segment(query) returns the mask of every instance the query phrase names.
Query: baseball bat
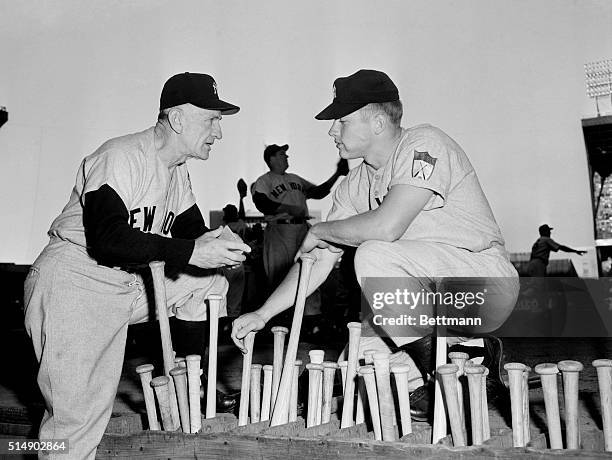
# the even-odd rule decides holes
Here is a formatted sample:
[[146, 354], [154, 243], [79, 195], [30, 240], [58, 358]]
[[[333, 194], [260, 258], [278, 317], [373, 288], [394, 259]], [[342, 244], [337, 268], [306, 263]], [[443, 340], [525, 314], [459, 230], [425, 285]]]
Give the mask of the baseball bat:
[[273, 362], [272, 386], [271, 403], [271, 411], [275, 403], [283, 367], [285, 337], [289, 331], [286, 327], [280, 326], [276, 326], [271, 329], [273, 336], [274, 347]]
[[523, 364], [514, 362], [512, 363], [505, 363], [504, 368], [508, 374], [510, 393], [513, 442], [513, 447], [523, 447], [526, 445], [524, 436], [525, 432], [524, 403], [524, 373], [527, 367]]
[[161, 417], [163, 429], [166, 431], [174, 431], [178, 428], [175, 427], [171, 412], [169, 396], [169, 386], [170, 378], [165, 375], [156, 377], [151, 380], [151, 385], [154, 390], [156, 395]]
[[[436, 374], [434, 384], [434, 413], [432, 433], [432, 443], [434, 444], [447, 435], [447, 429], [446, 412], [444, 406], [441, 389], [441, 383]], [[438, 328], [436, 338], [436, 358], [435, 365], [436, 369], [445, 364], [446, 364], [447, 354], [447, 341], [442, 330]]]
[[552, 363], [542, 363], [535, 366], [535, 371], [540, 377], [543, 391], [550, 443], [550, 449], [563, 449], [560, 421], [557, 381], [558, 368], [556, 364]]
[[526, 446], [530, 442], [531, 438], [530, 433], [530, 418], [529, 395], [529, 375], [531, 371], [530, 367], [526, 366], [523, 375], [523, 419], [524, 421], [523, 426], [524, 430], [523, 441]]
[[392, 366], [391, 371], [394, 375], [398, 397], [398, 402], [400, 414], [402, 437], [412, 432], [410, 409], [409, 391], [408, 374], [410, 370], [410, 366], [405, 364], [403, 365], [398, 365]]
[[482, 402], [482, 375], [484, 372], [484, 367], [480, 365], [474, 365], [464, 369], [468, 382], [470, 407], [471, 423], [472, 445], [481, 445], [483, 442], [483, 425]]
[[269, 420], [270, 413], [271, 399], [272, 389], [273, 369], [273, 365], [264, 365], [262, 369], [263, 371], [263, 383], [261, 412], [261, 416], [260, 421], [265, 421]]
[[445, 364], [437, 368], [436, 373], [440, 376], [446, 402], [450, 424], [453, 443], [454, 447], [466, 446], [466, 442], [465, 438], [460, 410], [458, 395], [457, 374], [459, 369], [456, 364]]
[[190, 433], [190, 421], [188, 397], [186, 369], [183, 367], [178, 366], [169, 371], [173, 379], [176, 391], [178, 405], [181, 423], [181, 427], [184, 433]]
[[201, 355], [186, 355], [187, 376], [188, 382], [189, 402], [190, 424], [190, 432], [195, 433], [199, 432], [201, 428], [201, 410], [200, 387], [201, 382], [200, 377], [200, 371]]
[[354, 425], [353, 415], [355, 394], [355, 377], [358, 361], [358, 356], [359, 342], [361, 335], [361, 323], [355, 322], [351, 322], [346, 325], [349, 331], [349, 343], [345, 387], [344, 391], [343, 404], [341, 424], [341, 428], [349, 427]]
[[242, 378], [241, 383], [241, 389], [238, 426], [242, 426], [248, 423], [249, 402], [250, 390], [250, 375], [253, 351], [255, 332], [249, 332], [244, 339], [244, 346], [247, 351], [243, 356]]
[[[310, 362], [314, 364], [322, 364], [324, 361], [324, 350], [310, 350], [309, 352]], [[319, 411], [316, 415], [316, 425], [321, 424], [322, 416], [322, 404], [321, 400], [323, 392], [322, 387], [323, 381], [322, 383], [322, 377], [319, 381], [319, 387], [318, 391], [319, 403], [318, 402]]]
[[210, 294], [206, 297], [209, 303], [209, 345], [208, 368], [206, 400], [206, 419], [216, 417], [216, 395], [217, 373], [218, 328], [220, 304], [224, 296], [217, 294]]
[[301, 256], [301, 266], [298, 284], [296, 301], [291, 330], [286, 353], [279, 387], [271, 418], [271, 426], [275, 426], [287, 423], [289, 416], [289, 402], [295, 364], [306, 297], [311, 271], [316, 258], [308, 253]]
[[317, 425], [317, 416], [320, 412], [320, 404], [319, 385], [321, 382], [321, 376], [323, 368], [322, 364], [309, 363], [305, 366], [308, 371], [309, 382], [308, 393], [307, 427], [311, 427]]
[[382, 440], [382, 431], [378, 401], [378, 395], [376, 385], [376, 379], [374, 367], [372, 364], [359, 367], [359, 374], [363, 377], [366, 388], [371, 419], [376, 441], [377, 440]]
[[[167, 308], [164, 268], [165, 264], [163, 261], [155, 261], [149, 263], [152, 276], [153, 285], [156, 310], [160, 331], [165, 375], [170, 376], [170, 371], [174, 366], [174, 354], [173, 350]], [[172, 418], [172, 431], [177, 430], [180, 424], [180, 419], [176, 397], [176, 394], [173, 381], [169, 378], [168, 388], [170, 409]]]
[[261, 393], [261, 378], [262, 364], [252, 364], [250, 374], [250, 407], [251, 423], [256, 423], [260, 421]]
[[612, 360], [606, 359], [598, 359], [591, 362], [597, 371], [600, 397], [600, 403], [602, 414], [602, 420], [604, 436], [604, 447], [605, 451], [612, 451]]
[[487, 378], [489, 374], [489, 369], [484, 366], [484, 371], [482, 375], [481, 397], [482, 405], [481, 409], [482, 417], [482, 434], [483, 442], [491, 438], [490, 422], [489, 417], [488, 405], [487, 386]]
[[569, 360], [564, 360], [557, 364], [558, 368], [562, 373], [563, 379], [565, 410], [566, 442], [568, 449], [580, 449], [579, 415], [578, 410], [579, 374], [584, 368], [581, 362]]
[[458, 366], [457, 379], [457, 388], [461, 421], [463, 427], [464, 439], [467, 439], [466, 421], [464, 405], [463, 381], [465, 363], [469, 359], [469, 355], [467, 353], [459, 352], [452, 352], [448, 354], [448, 357], [452, 363]]
[[298, 387], [300, 371], [300, 367], [302, 364], [301, 360], [296, 359], [295, 361], [291, 384], [290, 393], [290, 400], [288, 421], [293, 422], [297, 421], [298, 392], [299, 388]]
[[331, 419], [331, 414], [333, 395], [333, 388], [336, 371], [338, 368], [338, 364], [334, 362], [325, 361], [327, 362], [323, 362], [323, 371], [322, 388], [323, 386], [322, 400], [321, 423], [329, 423]]
[[[389, 359], [390, 353], [375, 353], [373, 357], [378, 395], [379, 408], [381, 425], [382, 437], [384, 441], [395, 441], [395, 431], [393, 421], [393, 415], [395, 410], [390, 381]], [[347, 374], [347, 389], [349, 377]]]
[[136, 373], [139, 374], [143, 390], [143, 394], [146, 408], [149, 430], [155, 430], [153, 431], [161, 430], [157, 418], [157, 412], [155, 404], [155, 398], [153, 390], [151, 386], [152, 374], [154, 367], [152, 364], [144, 364], [136, 367]]
[[186, 367], [186, 359], [182, 357], [175, 357], [174, 361], [175, 367]]
[[341, 379], [342, 383], [343, 393], [344, 394], [346, 386], [346, 377], [347, 371], [348, 361], [339, 361], [338, 364], [341, 374]]

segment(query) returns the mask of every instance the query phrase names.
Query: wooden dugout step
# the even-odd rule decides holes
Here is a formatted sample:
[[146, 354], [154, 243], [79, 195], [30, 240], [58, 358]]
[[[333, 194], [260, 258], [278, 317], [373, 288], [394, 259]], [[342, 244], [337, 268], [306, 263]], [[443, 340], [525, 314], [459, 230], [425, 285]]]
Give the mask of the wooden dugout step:
[[426, 458], [460, 459], [517, 458], [525, 459], [592, 458], [611, 458], [610, 453], [603, 453], [603, 436], [599, 430], [582, 431], [582, 450], [546, 450], [547, 440], [544, 434], [535, 435], [527, 448], [512, 448], [512, 432], [508, 429], [492, 430], [492, 437], [480, 446], [452, 448], [450, 436], [442, 439], [440, 443], [434, 445], [428, 444], [431, 434], [431, 427], [425, 423], [414, 424], [412, 433], [394, 442], [376, 441], [364, 424], [342, 429], [337, 419], [322, 425], [306, 428], [303, 419], [275, 427], [269, 427], [266, 421], [238, 427], [236, 418], [230, 414], [219, 414], [215, 419], [202, 419], [202, 432], [197, 434], [184, 434], [180, 432], [143, 431], [140, 416], [134, 415], [113, 418], [98, 448], [97, 458], [122, 458], [225, 459], [229, 458], [244, 460], [263, 459], [278, 460], [290, 458], [306, 458], [310, 460], [383, 458], [387, 459]]

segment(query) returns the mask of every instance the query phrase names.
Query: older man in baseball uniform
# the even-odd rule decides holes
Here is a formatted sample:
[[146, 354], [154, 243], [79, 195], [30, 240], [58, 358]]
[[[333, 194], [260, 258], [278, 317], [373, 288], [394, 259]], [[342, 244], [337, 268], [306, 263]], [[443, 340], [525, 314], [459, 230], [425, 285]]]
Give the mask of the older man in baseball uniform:
[[[385, 73], [373, 70], [361, 70], [352, 75], [334, 80], [334, 101], [315, 118], [333, 121], [329, 134], [333, 139], [343, 159], [364, 159], [337, 187], [328, 220], [311, 227], [298, 253], [313, 253], [316, 257], [308, 290], [313, 290], [323, 282], [340, 256], [342, 246], [357, 246], [354, 265], [365, 299], [373, 298], [368, 282], [373, 279], [398, 280], [412, 292], [431, 292], [439, 279], [465, 277], [484, 283], [479, 287], [494, 295], [495, 301], [478, 311], [483, 323], [478, 330], [459, 328], [456, 333], [490, 332], [500, 326], [511, 313], [518, 294], [518, 276], [504, 248], [504, 240], [473, 168], [460, 146], [440, 129], [430, 125], [419, 125], [404, 130], [400, 125], [403, 110], [397, 87]], [[430, 338], [419, 327], [378, 325], [369, 320], [363, 326], [360, 354], [367, 348], [383, 349], [396, 352], [393, 359], [406, 361], [409, 352], [422, 373], [411, 375], [412, 389], [427, 388], [423, 383], [431, 369], [428, 359]], [[260, 310], [235, 320], [232, 333], [235, 343], [242, 348], [242, 339], [249, 331], [261, 329], [271, 317], [292, 305], [299, 273], [297, 264]], [[387, 307], [386, 316], [408, 312], [404, 304]], [[431, 307], [420, 303], [417, 308], [431, 314]], [[419, 398], [429, 393], [422, 390], [413, 392]], [[492, 375], [498, 374], [499, 367], [490, 371]]]
[[32, 266], [25, 283], [25, 324], [40, 364], [38, 383], [47, 407], [39, 431], [39, 439], [69, 439], [70, 453], [56, 458], [93, 459], [111, 414], [122, 367], [128, 324], [146, 321], [152, 308], [145, 291], [146, 264], [155, 260], [164, 261], [166, 268], [166, 291], [170, 314], [175, 316], [181, 342], [174, 344], [177, 355], [202, 353], [206, 318], [205, 296], [209, 293], [226, 294], [228, 281], [217, 273], [217, 268], [241, 264], [250, 248], [241, 242], [217, 238], [222, 230], [208, 231], [195, 200], [186, 164], [188, 158], [207, 160], [214, 142], [222, 138], [220, 123], [222, 115], [236, 114], [240, 108], [220, 99], [216, 82], [207, 74], [182, 73], [171, 77], [163, 87], [157, 124], [144, 131], [109, 140], [81, 162], [76, 175], [76, 182], [68, 202], [49, 230], [50, 241]]

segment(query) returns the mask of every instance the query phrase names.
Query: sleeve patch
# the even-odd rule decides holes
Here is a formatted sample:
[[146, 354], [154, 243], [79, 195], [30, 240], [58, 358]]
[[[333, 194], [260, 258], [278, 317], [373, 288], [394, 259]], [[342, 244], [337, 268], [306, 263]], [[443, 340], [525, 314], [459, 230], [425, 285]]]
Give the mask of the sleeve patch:
[[414, 149], [414, 154], [412, 166], [412, 177], [424, 180], [429, 180], [434, 170], [437, 159], [429, 155], [428, 152], [420, 152]]

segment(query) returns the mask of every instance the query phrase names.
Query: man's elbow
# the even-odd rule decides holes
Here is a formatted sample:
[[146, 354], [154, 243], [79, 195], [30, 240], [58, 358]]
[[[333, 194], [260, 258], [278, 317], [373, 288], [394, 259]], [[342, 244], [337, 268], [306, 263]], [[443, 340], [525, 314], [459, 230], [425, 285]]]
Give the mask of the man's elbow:
[[405, 231], [405, 227], [404, 229], [403, 226], [395, 225], [388, 223], [389, 224], [379, 226], [378, 231], [378, 235], [377, 239], [382, 241], [389, 242], [393, 242], [401, 238]]

